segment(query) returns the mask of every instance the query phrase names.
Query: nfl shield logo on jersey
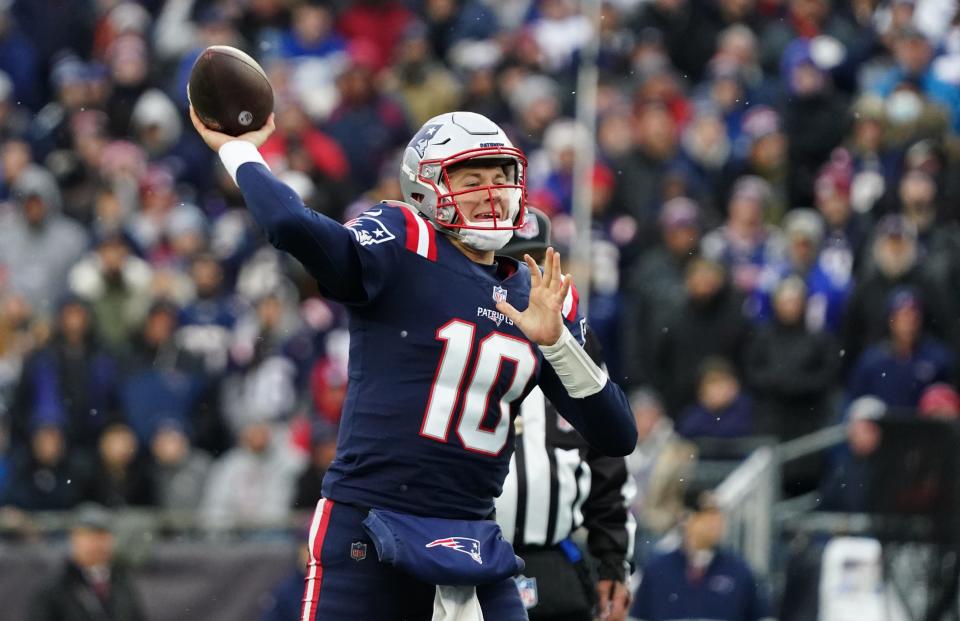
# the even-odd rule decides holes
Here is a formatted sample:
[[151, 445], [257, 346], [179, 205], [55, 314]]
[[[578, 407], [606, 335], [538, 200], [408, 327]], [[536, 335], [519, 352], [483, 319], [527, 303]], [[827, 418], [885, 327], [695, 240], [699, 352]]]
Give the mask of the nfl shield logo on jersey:
[[494, 285], [493, 290], [492, 297], [495, 302], [505, 301], [507, 297], [507, 289]]
[[538, 603], [538, 591], [536, 578], [532, 578], [521, 575], [514, 577], [524, 608], [528, 610], [535, 607]]
[[367, 544], [358, 541], [351, 544], [350, 556], [353, 560], [357, 561], [361, 561], [365, 559], [367, 554]]

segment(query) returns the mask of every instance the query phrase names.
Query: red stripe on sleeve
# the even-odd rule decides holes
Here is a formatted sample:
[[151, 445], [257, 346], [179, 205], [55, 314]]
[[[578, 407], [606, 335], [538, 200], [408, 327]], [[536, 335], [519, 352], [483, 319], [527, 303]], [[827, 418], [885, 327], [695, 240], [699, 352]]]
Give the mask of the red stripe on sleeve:
[[419, 240], [419, 232], [417, 224], [414, 220], [415, 216], [410, 209], [403, 207], [405, 208], [400, 208], [405, 218], [405, 231], [406, 229], [405, 243], [406, 249], [416, 254]]
[[566, 320], [571, 322], [575, 320], [577, 313], [578, 304], [579, 296], [577, 289], [575, 285], [571, 285], [570, 289], [569, 294], [572, 298], [571, 308], [565, 316]]
[[436, 230], [431, 222], [425, 221], [426, 228], [428, 232], [428, 249], [427, 258], [431, 261], [436, 261], [437, 255]]

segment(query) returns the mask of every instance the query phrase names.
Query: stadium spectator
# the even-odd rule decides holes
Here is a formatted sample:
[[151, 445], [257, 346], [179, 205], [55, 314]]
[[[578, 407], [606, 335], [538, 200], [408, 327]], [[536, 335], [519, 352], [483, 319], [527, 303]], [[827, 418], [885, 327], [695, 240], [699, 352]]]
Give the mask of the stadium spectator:
[[403, 37], [397, 47], [396, 59], [387, 77], [389, 90], [396, 92], [407, 111], [407, 115], [413, 125], [422, 125], [435, 116], [456, 108], [462, 97], [459, 83], [452, 73], [442, 62], [438, 62], [431, 48], [429, 33], [426, 27], [420, 22], [412, 22], [403, 33]]
[[720, 547], [726, 526], [724, 513], [710, 493], [698, 493], [694, 487], [685, 495], [688, 512], [683, 523], [683, 542], [675, 551], [654, 557], [644, 566], [641, 581], [630, 614], [631, 621], [668, 621], [676, 619], [712, 618], [727, 621], [761, 621], [769, 617], [767, 600], [749, 565], [735, 553]]
[[49, 317], [65, 290], [68, 270], [77, 260], [86, 247], [88, 235], [80, 225], [62, 215], [61, 193], [52, 174], [44, 168], [36, 165], [29, 165], [22, 170], [13, 183], [12, 189], [18, 209], [13, 218], [0, 229], [0, 264], [6, 276], [8, 290], [23, 295], [36, 313]]
[[115, 137], [121, 137], [129, 134], [132, 128], [131, 120], [136, 103], [149, 88], [150, 50], [141, 35], [134, 33], [126, 33], [114, 40], [107, 51], [106, 57], [107, 65], [112, 85], [105, 106], [109, 121], [109, 133]]
[[28, 446], [13, 446], [10, 457], [10, 480], [0, 504], [13, 506], [29, 511], [46, 511], [65, 510], [71, 508], [83, 498], [84, 485], [91, 475], [90, 465], [81, 452], [69, 451], [67, 438], [62, 427], [49, 423], [44, 423], [31, 428]]
[[845, 14], [832, 10], [831, 0], [788, 0], [787, 5], [787, 13], [783, 18], [770, 20], [764, 27], [760, 42], [761, 61], [764, 69], [768, 74], [775, 75], [778, 70], [781, 60], [787, 53], [791, 42], [800, 40], [809, 41], [820, 35], [824, 35], [839, 43], [839, 50], [851, 49], [856, 41], [858, 34]]
[[415, 17], [400, 0], [359, 0], [349, 4], [338, 16], [335, 27], [338, 32], [349, 40], [348, 49], [358, 43], [370, 49], [369, 55], [370, 67], [375, 70], [380, 70], [391, 61], [393, 53], [404, 31]]
[[93, 501], [111, 508], [120, 508], [132, 506], [151, 506], [155, 504], [154, 490], [150, 477], [149, 464], [133, 431], [124, 423], [116, 423], [106, 428], [100, 437], [92, 474], [84, 491], [84, 499]]
[[750, 301], [758, 319], [762, 321], [768, 320], [773, 312], [772, 295], [783, 279], [791, 275], [798, 275], [806, 285], [807, 305], [805, 323], [813, 331], [826, 330], [835, 334], [840, 331], [846, 302], [853, 287], [850, 263], [834, 263], [835, 254], [823, 251], [824, 231], [823, 220], [815, 210], [799, 208], [790, 211], [784, 219], [783, 232], [787, 243], [785, 257], [781, 262], [771, 264], [761, 276], [759, 289]]
[[685, 269], [686, 302], [674, 313], [660, 331], [654, 346], [653, 383], [664, 396], [668, 414], [676, 420], [680, 413], [695, 397], [699, 370], [704, 361], [711, 356], [720, 356], [739, 365], [749, 326], [743, 315], [741, 299], [728, 282], [724, 268], [713, 261], [697, 257]]
[[912, 24], [906, 24], [893, 33], [892, 41], [895, 66], [879, 79], [874, 87], [875, 92], [884, 97], [890, 97], [891, 106], [895, 102], [902, 105], [906, 108], [908, 100], [901, 94], [897, 100], [898, 87], [906, 81], [917, 86], [907, 91], [912, 93], [914, 110], [920, 105], [920, 95], [925, 96], [946, 110], [949, 122], [955, 132], [960, 130], [960, 97], [955, 86], [944, 81], [934, 70], [931, 64], [934, 54], [933, 46], [925, 34]]
[[799, 277], [792, 276], [781, 282], [776, 288], [773, 301], [774, 315], [770, 323], [758, 329], [750, 338], [745, 355], [745, 379], [757, 401], [757, 433], [774, 435], [782, 442], [817, 430], [827, 422], [830, 391], [837, 381], [840, 365], [839, 349], [829, 333], [810, 330], [805, 324], [805, 317], [809, 309], [806, 286]]
[[240, 300], [224, 291], [224, 277], [222, 264], [212, 254], [201, 254], [194, 259], [191, 266], [191, 275], [197, 297], [180, 311], [179, 326], [176, 333], [176, 339], [185, 350], [204, 360], [205, 372], [209, 375], [217, 375], [225, 371], [228, 363], [228, 351], [232, 333], [242, 309], [242, 304]]
[[746, 175], [755, 176], [765, 181], [771, 189], [771, 213], [780, 218], [790, 206], [788, 199], [787, 180], [789, 169], [787, 156], [788, 150], [787, 138], [783, 131], [781, 115], [772, 107], [760, 104], [749, 107], [742, 117], [742, 123], [734, 144], [736, 159], [731, 163], [729, 171], [724, 178], [725, 185], [721, 187], [722, 193], [719, 197], [724, 203], [732, 190], [731, 182]]
[[70, 290], [89, 304], [92, 309], [96, 333], [110, 351], [121, 353], [129, 346], [130, 339], [145, 317], [148, 307], [153, 271], [147, 263], [130, 252], [129, 242], [120, 231], [105, 234], [99, 239], [95, 249], [86, 255], [70, 270], [69, 279]]
[[[849, 197], [856, 202], [853, 210], [862, 214], [883, 208], [889, 199], [890, 190], [896, 185], [901, 165], [899, 149], [892, 143], [883, 99], [873, 94], [865, 94], [858, 97], [851, 105], [852, 121], [843, 148], [850, 155], [852, 168], [846, 193], [850, 193], [851, 188], [857, 187], [856, 196]], [[819, 186], [815, 186], [815, 201], [820, 191]], [[823, 169], [816, 183], [820, 183]]]
[[[476, 0], [424, 0], [423, 5], [423, 15], [433, 52], [437, 58], [447, 58], [449, 51], [461, 41], [482, 40], [496, 36], [498, 29], [496, 15], [487, 2], [480, 2]], [[454, 108], [444, 108], [443, 113]]]
[[[844, 96], [835, 86], [825, 58], [809, 39], [800, 38], [791, 42], [784, 51], [781, 67], [781, 78], [784, 90], [789, 94], [783, 110], [784, 128], [788, 143], [788, 156], [790, 163], [788, 178], [788, 199], [791, 208], [812, 204], [815, 178], [820, 167], [835, 147], [839, 145], [845, 135], [847, 105]], [[792, 0], [791, 5], [806, 4], [827, 4], [828, 0]]]
[[678, 525], [683, 515], [686, 484], [693, 476], [698, 454], [697, 447], [677, 433], [672, 419], [666, 415], [663, 404], [653, 390], [639, 389], [631, 394], [630, 400], [638, 430], [638, 445], [628, 459], [628, 468], [636, 483], [637, 490], [632, 509], [638, 524], [636, 539], [635, 563], [638, 568], [651, 556], [658, 539]]
[[702, 226], [699, 206], [688, 198], [678, 197], [662, 205], [659, 221], [661, 237], [660, 243], [644, 252], [630, 272], [624, 291], [625, 295], [622, 333], [627, 342], [624, 348], [625, 374], [630, 385], [638, 385], [646, 381], [652, 381], [654, 370], [654, 345], [676, 312], [684, 306], [687, 293], [684, 276], [686, 269], [698, 250]]
[[[745, 380], [756, 400], [756, 434], [772, 436], [782, 443], [819, 430], [831, 419], [834, 390], [841, 366], [839, 348], [829, 332], [812, 329], [805, 322], [805, 316], [809, 316], [811, 304], [808, 299], [806, 286], [799, 277], [791, 276], [780, 283], [774, 293], [774, 315], [771, 322], [759, 328], [748, 341], [745, 356]], [[820, 476], [821, 463], [818, 456], [812, 456], [783, 465], [784, 492], [791, 495], [815, 488]]]
[[239, 320], [234, 330], [230, 350], [230, 367], [221, 384], [221, 400], [225, 421], [235, 436], [239, 437], [243, 429], [253, 423], [272, 422], [288, 418], [298, 404], [297, 367], [294, 360], [285, 354], [284, 347], [299, 323], [289, 303], [278, 293], [271, 292], [255, 302], [253, 310]]
[[948, 320], [948, 309], [943, 301], [944, 292], [940, 291], [926, 272], [926, 266], [920, 263], [916, 229], [903, 216], [891, 215], [883, 218], [876, 226], [876, 238], [872, 244], [873, 270], [866, 273], [853, 289], [844, 314], [843, 339], [844, 356], [848, 365], [856, 362], [865, 348], [881, 340], [886, 335], [890, 295], [899, 287], [912, 288], [923, 313], [923, 326], [930, 334], [938, 337], [953, 345], [956, 340], [952, 322]]
[[886, 306], [888, 315], [889, 337], [865, 350], [852, 370], [848, 384], [848, 401], [867, 395], [874, 395], [890, 407], [907, 408], [916, 408], [925, 389], [936, 382], [953, 382], [956, 378], [956, 358], [954, 353], [942, 342], [926, 334], [922, 303], [916, 292], [908, 288], [898, 288], [891, 293]]
[[733, 155], [732, 143], [722, 118], [713, 108], [708, 105], [700, 109], [685, 128], [681, 137], [681, 147], [683, 158], [683, 165], [688, 169], [693, 192], [696, 196], [701, 197], [710, 212], [719, 212], [718, 207], [721, 203], [719, 199]]
[[61, 302], [52, 337], [47, 345], [33, 352], [25, 362], [13, 410], [14, 437], [19, 441], [23, 439], [22, 431], [40, 425], [53, 425], [63, 428], [73, 449], [92, 451], [96, 446], [102, 430], [109, 424], [121, 419], [122, 415], [119, 393], [120, 373], [116, 359], [104, 351], [96, 335], [90, 308], [81, 300], [75, 297], [68, 297]]
[[887, 415], [888, 409], [885, 403], [876, 397], [869, 395], [864, 395], [851, 402], [847, 408], [845, 416], [847, 443], [832, 455], [832, 464], [820, 486], [820, 499], [819, 510], [828, 511], [863, 512], [867, 510], [867, 505], [870, 482], [870, 458], [880, 445], [882, 432], [876, 422]]
[[904, 172], [899, 187], [899, 197], [903, 216], [914, 226], [917, 232], [919, 250], [927, 272], [940, 291], [950, 291], [957, 276], [957, 266], [960, 261], [960, 225], [946, 218], [945, 209], [939, 204], [936, 181], [931, 175], [921, 169]]
[[[351, 43], [349, 50], [349, 61], [336, 80], [340, 99], [323, 126], [324, 131], [338, 143], [345, 153], [351, 173], [354, 189], [364, 191], [374, 186], [379, 168], [395, 150], [403, 146], [409, 134], [407, 118], [403, 108], [394, 100], [382, 92], [375, 79], [375, 71], [379, 65], [376, 51], [368, 39], [363, 39]], [[387, 15], [377, 15], [377, 29], [386, 28]], [[354, 3], [352, 10], [360, 11], [365, 8], [366, 2]], [[376, 39], [382, 42], [386, 33]], [[389, 7], [382, 7], [378, 10], [386, 11]]]
[[139, 332], [132, 340], [130, 350], [123, 360], [124, 375], [121, 388], [122, 402], [127, 419], [142, 444], [148, 445], [160, 424], [169, 419], [175, 421], [196, 438], [206, 423], [194, 415], [200, 408], [206, 380], [203, 360], [183, 348], [175, 339], [178, 322], [179, 309], [168, 301], [160, 300], [153, 303]]
[[266, 160], [281, 169], [288, 169], [306, 174], [314, 184], [318, 195], [311, 202], [311, 206], [324, 213], [339, 218], [349, 185], [350, 166], [344, 151], [337, 142], [314, 126], [304, 107], [295, 101], [281, 103], [277, 107], [277, 123], [278, 129], [262, 147], [262, 152]]
[[759, 177], [741, 177], [734, 186], [727, 208], [727, 218], [724, 224], [704, 236], [700, 246], [704, 256], [721, 264], [729, 271], [733, 285], [738, 291], [747, 296], [754, 294], [761, 285], [761, 275], [767, 267], [782, 260], [784, 252], [784, 241], [779, 229], [766, 223], [770, 201], [771, 191], [769, 185]]
[[657, 0], [644, 4], [633, 24], [634, 30], [640, 32], [645, 29], [650, 29], [660, 33], [672, 64], [685, 75], [690, 76], [693, 81], [699, 82], [703, 76], [707, 62], [714, 52], [715, 40], [715, 31], [694, 4], [686, 1]]
[[260, 422], [251, 422], [240, 430], [238, 445], [217, 459], [211, 468], [199, 509], [202, 522], [208, 528], [215, 530], [244, 526], [282, 528], [284, 519], [288, 516], [295, 496], [297, 479], [307, 459], [290, 445], [286, 431]]
[[205, 216], [196, 206], [182, 201], [175, 186], [175, 179], [169, 170], [163, 165], [154, 164], [149, 166], [139, 179], [141, 203], [138, 210], [132, 217], [129, 224], [129, 231], [138, 248], [149, 263], [155, 267], [179, 266], [178, 261], [185, 263], [190, 257], [184, 255], [192, 250], [191, 241], [182, 237], [198, 230], [202, 232], [205, 227]]
[[70, 530], [70, 548], [69, 557], [58, 575], [49, 584], [45, 584], [34, 596], [28, 617], [29, 621], [91, 621], [95, 619], [123, 619], [127, 621], [144, 621], [146, 617], [143, 603], [130, 573], [117, 559], [115, 553], [115, 538], [112, 531], [111, 516], [103, 507], [92, 504], [85, 504], [78, 509]]
[[193, 511], [199, 506], [206, 483], [206, 479], [211, 465], [211, 458], [207, 453], [192, 446], [190, 439], [176, 422], [163, 422], [154, 435], [150, 447], [152, 457], [150, 478], [154, 486], [153, 494], [158, 508], [168, 510]]
[[293, 5], [289, 29], [280, 38], [279, 55], [283, 58], [297, 59], [330, 57], [346, 51], [347, 41], [333, 30], [333, 16], [329, 7], [318, 1], [304, 0]]
[[640, 224], [642, 232], [654, 228], [661, 195], [661, 183], [668, 167], [678, 154], [679, 130], [666, 108], [661, 104], [642, 102], [635, 114], [634, 129], [635, 143], [630, 153], [616, 165], [618, 172], [611, 207], [612, 213], [630, 215]]
[[729, 362], [721, 358], [708, 358], [703, 363], [700, 369], [695, 402], [689, 406], [681, 413], [677, 428], [680, 434], [687, 438], [733, 438], [749, 436], [756, 432], [755, 414], [752, 399], [743, 392], [741, 384], [733, 367]]
[[860, 209], [854, 210], [852, 191], [853, 173], [846, 157], [841, 156], [824, 164], [821, 168], [814, 185], [814, 204], [825, 222], [825, 235], [824, 244], [821, 254], [825, 264], [829, 266], [838, 281], [848, 280], [857, 273], [857, 268], [870, 258], [863, 256], [870, 234], [871, 220], [862, 212], [866, 210], [863, 202], [858, 203]]

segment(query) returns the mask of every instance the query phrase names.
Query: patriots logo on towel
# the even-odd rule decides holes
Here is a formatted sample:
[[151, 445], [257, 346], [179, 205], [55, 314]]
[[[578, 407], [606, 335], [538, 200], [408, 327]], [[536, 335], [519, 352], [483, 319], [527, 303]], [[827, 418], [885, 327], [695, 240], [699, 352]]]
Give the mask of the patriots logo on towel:
[[480, 552], [480, 544], [478, 540], [464, 537], [446, 537], [448, 538], [438, 539], [426, 544], [425, 548], [440, 547], [449, 548], [468, 555], [477, 563], [482, 565], [483, 561]]

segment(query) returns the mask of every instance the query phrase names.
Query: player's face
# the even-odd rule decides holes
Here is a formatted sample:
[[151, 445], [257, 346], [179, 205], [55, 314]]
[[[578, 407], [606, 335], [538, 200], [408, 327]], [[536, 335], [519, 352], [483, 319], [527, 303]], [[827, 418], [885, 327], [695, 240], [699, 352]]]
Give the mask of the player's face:
[[[452, 193], [465, 192], [455, 196], [462, 215], [472, 223], [490, 220], [506, 220], [508, 212], [507, 196], [505, 190], [493, 186], [510, 183], [503, 167], [498, 165], [488, 166], [463, 166], [449, 172], [449, 185]], [[469, 191], [474, 187], [476, 191]]]

